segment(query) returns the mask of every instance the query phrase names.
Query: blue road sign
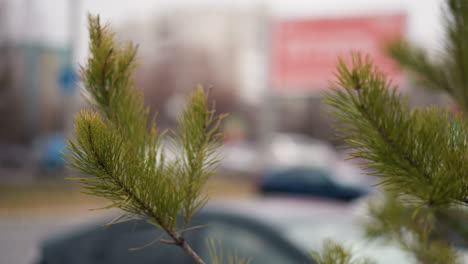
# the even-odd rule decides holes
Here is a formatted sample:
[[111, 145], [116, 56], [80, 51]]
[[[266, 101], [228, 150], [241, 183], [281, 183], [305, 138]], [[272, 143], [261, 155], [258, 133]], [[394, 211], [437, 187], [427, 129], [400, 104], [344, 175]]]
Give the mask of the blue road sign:
[[63, 67], [62, 67], [59, 73], [58, 80], [59, 88], [63, 95], [71, 95], [75, 93], [76, 88], [78, 80], [78, 76], [75, 70], [72, 66], [68, 65]]

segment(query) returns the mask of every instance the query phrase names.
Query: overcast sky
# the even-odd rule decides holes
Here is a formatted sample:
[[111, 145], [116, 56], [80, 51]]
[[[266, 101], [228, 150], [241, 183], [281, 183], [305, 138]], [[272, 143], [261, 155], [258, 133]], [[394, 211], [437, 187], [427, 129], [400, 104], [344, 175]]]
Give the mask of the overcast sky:
[[[199, 8], [210, 7], [249, 8], [255, 6], [265, 6], [274, 17], [323, 17], [349, 15], [384, 14], [390, 12], [405, 12], [408, 17], [408, 36], [412, 40], [433, 49], [441, 38], [440, 23], [440, 7], [443, 2], [442, 0], [297, 0], [171, 0], [167, 1], [147, 0], [73, 0], [70, 1], [79, 1], [80, 5], [79, 15], [81, 19], [79, 32], [74, 32], [78, 39], [78, 56], [83, 57], [86, 52], [86, 24], [85, 15], [87, 11], [96, 14], [100, 14], [102, 18], [116, 24], [124, 23], [126, 21], [147, 21], [162, 11], [175, 8]], [[10, 20], [18, 36], [41, 41], [58, 46], [66, 44], [68, 37], [68, 0], [9, 0]]]

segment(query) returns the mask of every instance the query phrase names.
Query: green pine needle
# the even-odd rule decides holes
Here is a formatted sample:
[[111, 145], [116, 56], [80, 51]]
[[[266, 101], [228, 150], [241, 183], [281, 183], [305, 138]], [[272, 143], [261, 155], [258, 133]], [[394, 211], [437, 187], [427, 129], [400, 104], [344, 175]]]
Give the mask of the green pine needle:
[[381, 178], [381, 182], [401, 194], [416, 198], [423, 204], [434, 207], [440, 207], [465, 203], [468, 196], [468, 144], [467, 139], [468, 123], [459, 116], [455, 116], [446, 109], [438, 107], [432, 107], [425, 109], [410, 110], [406, 99], [397, 93], [396, 88], [372, 64], [368, 57], [364, 58], [358, 54], [352, 54], [352, 65], [348, 67], [342, 59], [337, 67], [337, 80], [326, 94], [326, 103], [330, 106], [329, 110], [338, 122], [337, 129], [340, 137], [354, 150], [351, 157], [362, 158], [368, 161], [364, 164], [365, 168], [372, 170], [370, 174]]
[[376, 262], [370, 259], [366, 258], [358, 258], [354, 257], [352, 252], [348, 249], [337, 243], [327, 238], [323, 243], [323, 247], [322, 247], [321, 251], [312, 251], [311, 255], [316, 264], [375, 264]]
[[[177, 221], [179, 214], [184, 218], [184, 230], [193, 216], [204, 204], [207, 198], [200, 192], [208, 178], [215, 173], [218, 161], [217, 150], [221, 146], [219, 130], [222, 116], [218, 115], [207, 106], [207, 96], [201, 87], [192, 93], [187, 101], [187, 106], [180, 116], [177, 131], [172, 135], [158, 131], [154, 118], [150, 117], [149, 109], [144, 106], [143, 97], [133, 88], [133, 76], [136, 65], [136, 47], [130, 43], [126, 44], [116, 43], [109, 26], [101, 26], [99, 17], [89, 16], [90, 56], [82, 71], [81, 78], [84, 85], [83, 94], [94, 110], [84, 110], [75, 116], [74, 138], [68, 141], [68, 165], [88, 177], [70, 179], [79, 181], [89, 194], [109, 199], [112, 203], [106, 208], [117, 207], [125, 212], [122, 216], [114, 220], [110, 224], [136, 219], [143, 219], [165, 230], [178, 245], [185, 243], [178, 232], [180, 228]], [[173, 140], [180, 149], [172, 150], [177, 157], [175, 161], [166, 159], [166, 153], [171, 150], [164, 148], [163, 139]]]
[[447, 0], [444, 11], [444, 25], [445, 41], [436, 55], [436, 60], [431, 60], [425, 50], [402, 40], [391, 43], [388, 47], [388, 54], [396, 60], [403, 67], [416, 75], [416, 80], [420, 83], [422, 87], [446, 92], [451, 95], [465, 113], [468, 114], [468, 10], [468, 1], [464, 0]]

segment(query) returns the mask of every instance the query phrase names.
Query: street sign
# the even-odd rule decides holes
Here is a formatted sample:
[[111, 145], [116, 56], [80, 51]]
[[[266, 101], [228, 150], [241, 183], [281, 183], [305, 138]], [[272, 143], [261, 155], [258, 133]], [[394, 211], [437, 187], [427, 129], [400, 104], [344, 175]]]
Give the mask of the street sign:
[[406, 17], [401, 14], [372, 16], [340, 18], [312, 19], [298, 19], [277, 21], [273, 24], [272, 37], [270, 83], [275, 92], [296, 92], [317, 93], [328, 87], [328, 81], [333, 80], [338, 56], [346, 57], [350, 51], [359, 51], [370, 55], [376, 65], [396, 83], [400, 83], [403, 79], [402, 74], [398, 69], [396, 63], [384, 54], [383, 47], [389, 41], [403, 36], [406, 29]]
[[58, 80], [59, 88], [62, 94], [65, 95], [72, 95], [75, 93], [76, 87], [78, 81], [78, 77], [75, 70], [71, 65], [66, 65], [68, 66], [63, 66], [59, 72]]

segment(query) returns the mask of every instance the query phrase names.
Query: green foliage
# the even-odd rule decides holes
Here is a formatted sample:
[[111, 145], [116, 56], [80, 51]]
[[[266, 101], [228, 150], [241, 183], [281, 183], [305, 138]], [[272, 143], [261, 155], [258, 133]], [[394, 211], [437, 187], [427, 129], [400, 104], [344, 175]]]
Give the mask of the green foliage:
[[[77, 114], [75, 120], [74, 139], [68, 142], [68, 164], [89, 177], [75, 178], [87, 189], [87, 193], [109, 199], [112, 203], [106, 208], [115, 207], [122, 209], [125, 213], [109, 224], [135, 219], [145, 220], [163, 229], [173, 239], [172, 243], [179, 245], [199, 263], [203, 263], [183, 240], [181, 228], [186, 228], [194, 214], [204, 205], [206, 198], [201, 193], [202, 186], [215, 171], [218, 161], [216, 152], [220, 145], [219, 127], [222, 116], [216, 115], [214, 110], [207, 107], [207, 96], [201, 87], [194, 91], [187, 100], [187, 104], [178, 121], [178, 131], [170, 133], [159, 133], [154, 118], [149, 117], [149, 109], [145, 106], [142, 98], [133, 88], [133, 73], [136, 66], [136, 47], [130, 43], [123, 45], [114, 41], [114, 35], [107, 26], [100, 26], [99, 17], [89, 16], [90, 46], [90, 56], [86, 66], [82, 68], [81, 78], [84, 85], [84, 95], [95, 110], [84, 110]], [[181, 149], [165, 149], [163, 140], [172, 141]], [[173, 160], [166, 159], [166, 152], [172, 150], [177, 158]], [[178, 226], [177, 217], [180, 213], [184, 221], [183, 227]]]
[[444, 207], [452, 205], [465, 203], [468, 196], [468, 164], [466, 160], [468, 153], [467, 131], [468, 123], [460, 117], [452, 115], [447, 109], [434, 107], [423, 109], [417, 109], [410, 111], [406, 99], [399, 95], [396, 90], [386, 78], [372, 64], [368, 57], [364, 59], [358, 54], [353, 54], [351, 67], [348, 67], [341, 59], [337, 68], [337, 81], [326, 96], [325, 102], [331, 107], [330, 111], [335, 117], [338, 122], [337, 129], [341, 138], [354, 150], [352, 157], [365, 159], [364, 167], [371, 170], [370, 174], [381, 178], [384, 185], [407, 198], [424, 205], [435, 207]]
[[[373, 66], [369, 58], [363, 58], [358, 54], [352, 54], [352, 64], [348, 67], [341, 59], [337, 67], [337, 79], [325, 100], [330, 107], [329, 111], [338, 121], [337, 129], [339, 136], [353, 149], [352, 158], [364, 158], [363, 167], [373, 175], [379, 177], [387, 196], [382, 204], [372, 202], [369, 207], [369, 216], [364, 223], [367, 237], [387, 241], [396, 241], [402, 248], [411, 253], [419, 263], [461, 263], [457, 253], [449, 241], [455, 241], [462, 246], [468, 240], [466, 224], [466, 210], [459, 209], [468, 205], [468, 122], [462, 115], [451, 113], [447, 108], [431, 107], [410, 110], [406, 97], [401, 96], [389, 80]], [[404, 67], [415, 74], [417, 80], [424, 87], [447, 92], [455, 99], [466, 114], [468, 109], [468, 0], [447, 0], [445, 23], [446, 40], [436, 62], [432, 61], [426, 51], [403, 40], [392, 43], [388, 48], [388, 53]]]
[[221, 242], [216, 243], [214, 240], [210, 239], [207, 243], [208, 248], [211, 261], [212, 264], [225, 264], [223, 263], [232, 264], [249, 264], [251, 263], [251, 259], [246, 259], [238, 256], [237, 252], [228, 252], [226, 258], [223, 253], [223, 248]]
[[320, 252], [314, 250], [311, 254], [314, 261], [318, 264], [375, 264], [375, 261], [365, 258], [355, 258], [350, 250], [346, 248], [339, 244], [327, 239], [323, 243], [323, 247]]
[[178, 119], [179, 130], [174, 133], [175, 143], [182, 151], [179, 153], [175, 169], [175, 173], [179, 178], [178, 180], [184, 188], [180, 189], [181, 194], [185, 199], [181, 212], [186, 224], [197, 210], [205, 204], [207, 197], [203, 197], [200, 192], [202, 187], [208, 178], [214, 174], [216, 165], [220, 160], [216, 155], [216, 152], [220, 146], [218, 130], [222, 119], [225, 115], [216, 116], [214, 110], [207, 110], [206, 96], [200, 86], [197, 91], [192, 94], [190, 98], [190, 106], [186, 108]]
[[398, 242], [401, 248], [412, 254], [419, 263], [450, 264], [454, 264], [461, 263], [457, 253], [447, 241], [443, 234], [438, 234], [438, 228], [439, 222], [434, 211], [424, 208], [415, 208], [411, 206], [406, 206], [394, 195], [388, 192], [382, 205], [376, 202], [371, 202], [369, 206], [369, 217], [364, 223], [367, 238]]
[[384, 204], [371, 204], [369, 212], [370, 216], [364, 227], [368, 237], [396, 241], [404, 249], [412, 254], [419, 263], [460, 263], [457, 253], [449, 243], [446, 234], [441, 234], [440, 224], [448, 223], [440, 219], [451, 219], [456, 225], [450, 231], [466, 232], [456, 220], [459, 215], [451, 217], [447, 208], [467, 205], [468, 189], [468, 148], [467, 135], [468, 122], [460, 116], [450, 113], [448, 109], [437, 107], [410, 110], [406, 98], [398, 94], [396, 88], [372, 64], [368, 57], [363, 58], [358, 54], [352, 54], [352, 62], [349, 67], [341, 59], [337, 67], [337, 80], [326, 95], [325, 101], [330, 106], [329, 110], [338, 122], [337, 129], [339, 135], [353, 150], [351, 157], [367, 160], [361, 164], [372, 175], [379, 177], [388, 195]]
[[[416, 176], [414, 183], [407, 181], [394, 182], [397, 177], [390, 175], [391, 181], [384, 180], [395, 193], [389, 192], [383, 204], [371, 204], [369, 208], [370, 219], [364, 224], [368, 237], [397, 241], [403, 248], [412, 253], [420, 263], [458, 263], [457, 255], [448, 241], [453, 241], [465, 246], [468, 239], [466, 224], [466, 211], [455, 205], [468, 206], [467, 156], [467, 128], [466, 113], [468, 113], [468, 39], [468, 0], [447, 0], [445, 8], [445, 41], [436, 55], [436, 60], [431, 60], [425, 50], [402, 40], [389, 44], [387, 52], [405, 68], [415, 75], [417, 81], [425, 88], [447, 92], [458, 104], [466, 116], [456, 116], [445, 109], [432, 107], [425, 109], [416, 109], [409, 112], [407, 126], [396, 126], [402, 132], [399, 137], [404, 139], [408, 135], [408, 141], [402, 141], [389, 137], [392, 142], [399, 142], [410, 145], [405, 149], [405, 145], [395, 145], [397, 149], [416, 165], [425, 170], [428, 182]], [[408, 197], [415, 196], [425, 201], [425, 207], [416, 207]], [[417, 189], [408, 188], [401, 193], [402, 184], [418, 184], [425, 187]], [[460, 187], [457, 192], [456, 183]], [[425, 199], [421, 194], [426, 193]], [[424, 155], [412, 155], [420, 153]]]
[[438, 54], [437, 62], [431, 61], [426, 51], [403, 40], [392, 43], [388, 48], [388, 53], [404, 67], [417, 75], [417, 78], [423, 87], [430, 88], [447, 92], [457, 101], [466, 114], [468, 111], [468, 1], [464, 0], [448, 0], [445, 12], [445, 42], [441, 50]]

